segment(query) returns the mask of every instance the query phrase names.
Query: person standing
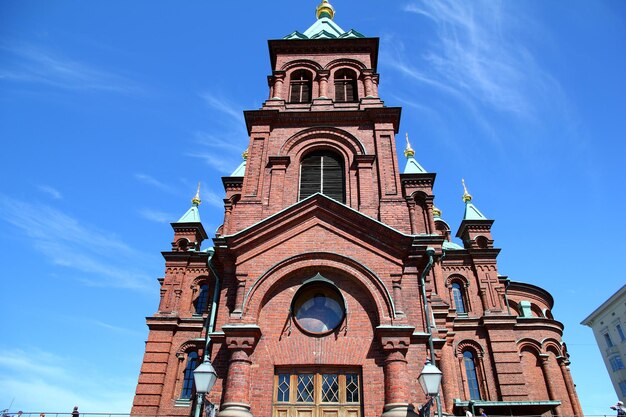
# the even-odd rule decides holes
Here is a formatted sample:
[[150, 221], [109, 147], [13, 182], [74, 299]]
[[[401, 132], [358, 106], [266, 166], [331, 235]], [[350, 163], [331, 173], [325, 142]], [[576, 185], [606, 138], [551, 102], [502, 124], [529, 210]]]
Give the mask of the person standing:
[[469, 407], [464, 407], [463, 409], [465, 412], [465, 417], [474, 417], [472, 413], [468, 408]]
[[478, 413], [480, 417], [488, 417], [483, 408], [479, 408], [479, 413]]
[[80, 417], [80, 414], [78, 410], [78, 406], [74, 406], [72, 413], [71, 412], [71, 417]]
[[617, 417], [626, 417], [626, 407], [625, 409], [624, 404], [622, 401], [618, 401], [615, 405], [610, 407], [612, 409], [617, 411]]

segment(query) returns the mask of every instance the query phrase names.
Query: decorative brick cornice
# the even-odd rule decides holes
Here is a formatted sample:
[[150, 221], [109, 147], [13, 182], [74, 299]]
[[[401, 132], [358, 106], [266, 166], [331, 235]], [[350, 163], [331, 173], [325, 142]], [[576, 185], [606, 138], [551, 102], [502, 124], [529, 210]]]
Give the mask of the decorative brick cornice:
[[382, 348], [386, 351], [403, 350], [408, 350], [411, 342], [411, 338], [415, 329], [413, 326], [378, 326], [376, 329], [376, 333], [380, 340]]
[[262, 334], [258, 325], [225, 325], [221, 327], [225, 335], [226, 348], [233, 350], [240, 350], [253, 351]]

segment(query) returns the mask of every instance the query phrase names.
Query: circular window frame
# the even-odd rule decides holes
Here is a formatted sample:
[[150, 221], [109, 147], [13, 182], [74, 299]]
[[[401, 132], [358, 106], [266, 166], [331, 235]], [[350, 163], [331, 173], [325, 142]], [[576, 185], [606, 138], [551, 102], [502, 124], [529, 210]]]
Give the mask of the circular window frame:
[[[346, 301], [343, 295], [337, 286], [331, 281], [324, 277], [319, 272], [315, 276], [304, 281], [293, 296], [290, 307], [290, 314], [294, 323], [303, 333], [314, 336], [325, 336], [338, 330], [347, 318], [348, 310]], [[311, 298], [309, 298], [305, 301], [301, 301], [301, 297], [306, 296], [310, 296], [310, 294], [315, 292], [314, 288], [319, 288], [321, 293], [328, 298], [332, 299], [338, 303], [342, 313], [335, 326], [326, 330], [318, 332], [307, 329], [306, 326], [299, 322], [296, 316], [297, 312], [296, 307], [300, 303], [299, 307]], [[327, 297], [330, 292], [335, 297]]]

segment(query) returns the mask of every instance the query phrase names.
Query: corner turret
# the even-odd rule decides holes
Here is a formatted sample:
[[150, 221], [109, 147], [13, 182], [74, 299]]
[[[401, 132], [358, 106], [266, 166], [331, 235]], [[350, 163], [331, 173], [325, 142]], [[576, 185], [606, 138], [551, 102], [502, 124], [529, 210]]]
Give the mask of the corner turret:
[[462, 181], [464, 192], [462, 198], [465, 204], [465, 211], [463, 220], [455, 236], [462, 239], [466, 249], [484, 249], [493, 248], [493, 241], [491, 233], [491, 227], [494, 221], [486, 217], [472, 202], [472, 198], [467, 189], [464, 179]]
[[209, 238], [201, 222], [198, 207], [201, 203], [200, 194], [200, 183], [198, 183], [197, 191], [195, 195], [192, 199], [192, 207], [176, 222], [170, 223], [174, 231], [174, 239], [172, 243], [172, 252], [199, 251], [201, 246], [202, 241]]

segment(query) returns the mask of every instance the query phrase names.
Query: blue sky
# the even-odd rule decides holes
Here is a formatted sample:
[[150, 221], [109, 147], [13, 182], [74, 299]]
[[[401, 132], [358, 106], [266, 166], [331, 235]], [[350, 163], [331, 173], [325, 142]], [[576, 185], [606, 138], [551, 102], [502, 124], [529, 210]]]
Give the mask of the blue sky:
[[[215, 230], [221, 222], [222, 176], [233, 172], [248, 142], [241, 110], [258, 108], [268, 95], [266, 76], [270, 73], [266, 41], [312, 25], [317, 1], [169, 2], [111, 0], [106, 2], [4, 0], [0, 5], [0, 238], [2, 266], [0, 302], [6, 312], [0, 317], [0, 407], [33, 411], [69, 411], [77, 403], [83, 411], [129, 412], [147, 335], [144, 319], [158, 307], [158, 279], [164, 272], [160, 251], [168, 250], [172, 236], [170, 224], [188, 209], [197, 181], [203, 182], [201, 213], [206, 230]], [[455, 232], [463, 212], [461, 177], [465, 179], [477, 207], [495, 222], [493, 230], [501, 274], [543, 287], [555, 296], [554, 316], [563, 323], [578, 392], [586, 414], [606, 414], [616, 398], [590, 330], [578, 323], [626, 282], [625, 174], [626, 158], [626, 4], [622, 1], [412, 1], [334, 0], [338, 25], [380, 38], [380, 94], [387, 105], [403, 107], [399, 149], [403, 149], [404, 132], [408, 131], [419, 162], [429, 171], [437, 173], [435, 202]]]

